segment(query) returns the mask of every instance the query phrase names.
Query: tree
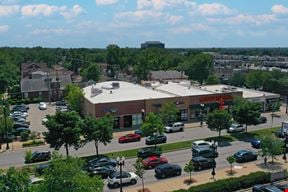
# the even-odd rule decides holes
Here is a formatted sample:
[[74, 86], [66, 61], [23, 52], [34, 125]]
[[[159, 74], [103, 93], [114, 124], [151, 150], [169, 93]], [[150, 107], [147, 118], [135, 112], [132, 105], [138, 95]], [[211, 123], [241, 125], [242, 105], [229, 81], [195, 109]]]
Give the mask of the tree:
[[254, 71], [250, 71], [246, 76], [245, 83], [248, 87], [253, 88], [256, 90], [256, 89], [262, 87], [260, 86], [264, 86], [263, 85], [264, 78], [263, 73], [262, 71], [252, 70]]
[[1, 173], [1, 170], [0, 173], [0, 191], [3, 192], [29, 192], [29, 174], [27, 171], [23, 170], [17, 170], [16, 168], [12, 167], [7, 170], [6, 174]]
[[253, 125], [257, 124], [259, 118], [261, 114], [260, 109], [261, 111], [261, 107], [259, 103], [252, 102], [242, 98], [235, 98], [232, 108], [232, 113], [234, 120], [241, 124], [245, 124], [246, 134], [248, 125]]
[[110, 72], [110, 76], [113, 77], [116, 75], [117, 75], [117, 71], [120, 63], [120, 48], [119, 46], [114, 44], [111, 44], [107, 46], [107, 51], [106, 62], [109, 64], [107, 68]]
[[103, 190], [104, 184], [103, 180], [99, 177], [95, 176], [96, 177], [89, 177], [86, 173], [82, 171], [83, 162], [80, 158], [69, 157], [65, 159], [60, 155], [56, 155], [54, 154], [49, 166], [43, 175], [44, 177], [44, 181], [34, 187], [33, 192], [50, 192], [54, 191], [69, 192], [77, 192], [81, 191], [90, 192], [102, 192]]
[[235, 86], [239, 87], [243, 87], [245, 84], [245, 80], [246, 76], [245, 73], [241, 72], [236, 72], [236, 74], [235, 72], [229, 80], [229, 84]]
[[98, 149], [99, 143], [104, 143], [102, 144], [107, 145], [107, 143], [110, 143], [113, 137], [113, 118], [110, 116], [105, 116], [99, 119], [93, 118], [95, 117], [87, 116], [89, 117], [85, 117], [84, 121], [83, 132], [84, 137], [86, 141], [87, 142], [94, 141], [97, 157], [99, 153]]
[[139, 158], [137, 158], [135, 163], [133, 165], [135, 169], [136, 169], [135, 174], [139, 176], [140, 179], [141, 177], [142, 183], [142, 192], [146, 191], [145, 190], [144, 187], [144, 175], [145, 171], [143, 163], [143, 159]]
[[164, 126], [160, 117], [153, 113], [149, 113], [146, 118], [142, 125], [141, 124], [141, 129], [143, 133], [143, 135], [147, 137], [148, 136], [153, 136], [155, 134], [163, 134], [164, 130]]
[[44, 133], [44, 134], [46, 142], [50, 144], [50, 147], [52, 147], [58, 151], [63, 144], [65, 148], [67, 157], [69, 154], [69, 147], [73, 145], [75, 149], [77, 149], [81, 146], [80, 139], [83, 124], [81, 119], [79, 115], [75, 112], [57, 112], [56, 114], [51, 116], [49, 114], [47, 117], [48, 121], [44, 123], [49, 131]]
[[32, 161], [32, 157], [33, 157], [31, 149], [26, 151], [25, 152], [25, 163], [30, 163]]
[[83, 99], [84, 95], [83, 91], [79, 86], [72, 84], [68, 84], [65, 88], [66, 95], [65, 99], [67, 100], [68, 104], [69, 107], [73, 110], [74, 110], [79, 113], [81, 112], [81, 106]]
[[101, 72], [100, 73], [100, 68], [98, 64], [91, 64], [85, 69], [84, 69], [82, 74], [85, 79], [88, 80], [92, 80], [96, 81], [96, 82], [100, 80]]
[[177, 120], [178, 116], [179, 110], [175, 104], [170, 102], [165, 103], [162, 107], [161, 107], [159, 115], [161, 118], [163, 123], [166, 124], [171, 122], [175, 122]]
[[228, 129], [230, 126], [232, 121], [231, 120], [232, 118], [230, 114], [225, 110], [216, 110], [208, 114], [206, 122], [209, 128], [213, 130], [215, 130], [219, 132], [219, 138], [221, 134], [221, 130], [226, 129]]
[[228, 156], [226, 159], [227, 161], [230, 165], [230, 174], [232, 174], [232, 171], [233, 163], [235, 163], [236, 159], [234, 156], [235, 155], [230, 155], [232, 156]]
[[190, 181], [192, 184], [192, 173], [194, 170], [194, 166], [192, 161], [190, 160], [189, 162], [185, 164], [184, 170], [187, 174], [188, 172], [190, 176]]
[[261, 151], [260, 151], [263, 156], [271, 156], [272, 161], [272, 165], [274, 163], [274, 159], [276, 159], [276, 155], [279, 155], [283, 153], [284, 147], [283, 149], [284, 143], [281, 139], [276, 137], [273, 135], [266, 135], [268, 136], [263, 136], [260, 138], [261, 142], [260, 148], [261, 146]]
[[213, 85], [221, 83], [220, 82], [218, 77], [214, 75], [209, 75], [205, 83], [205, 84], [209, 85]]
[[[8, 139], [6, 134], [10, 134], [9, 133], [11, 134], [13, 129], [13, 124], [14, 122], [12, 118], [10, 117], [9, 116], [9, 110], [8, 111], [7, 109], [9, 109], [9, 105], [8, 105], [6, 101], [6, 109], [6, 110], [4, 110], [3, 106], [4, 105], [0, 105], [0, 150], [2, 147], [2, 143], [6, 143], [4, 142], [9, 141], [9, 136]], [[7, 131], [5, 125], [5, 118], [4, 111], [5, 111], [6, 115], [6, 121]], [[1, 99], [0, 101], [1, 103]]]

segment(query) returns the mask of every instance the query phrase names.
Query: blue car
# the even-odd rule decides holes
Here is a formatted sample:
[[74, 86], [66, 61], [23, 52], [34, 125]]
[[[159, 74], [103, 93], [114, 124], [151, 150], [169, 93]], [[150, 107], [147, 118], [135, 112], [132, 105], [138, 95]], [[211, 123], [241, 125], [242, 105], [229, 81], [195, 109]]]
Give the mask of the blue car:
[[139, 134], [139, 135], [143, 136], [143, 134], [142, 130], [138, 129], [134, 131], [135, 134]]
[[259, 149], [261, 146], [261, 141], [258, 139], [253, 139], [251, 142], [251, 146], [254, 148]]

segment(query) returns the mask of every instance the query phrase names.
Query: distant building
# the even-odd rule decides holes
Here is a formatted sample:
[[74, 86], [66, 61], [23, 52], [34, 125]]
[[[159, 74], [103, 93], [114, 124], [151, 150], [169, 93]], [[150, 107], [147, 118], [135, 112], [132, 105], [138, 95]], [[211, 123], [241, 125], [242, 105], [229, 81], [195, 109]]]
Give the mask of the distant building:
[[159, 41], [146, 41], [146, 42], [141, 44], [141, 48], [143, 49], [144, 48], [165, 48], [165, 44]]
[[183, 73], [185, 72], [180, 72], [175, 70], [171, 70], [165, 71], [161, 70], [159, 71], [151, 71], [149, 74], [149, 79], [150, 81], [154, 81], [158, 80], [158, 81], [175, 80], [188, 80], [188, 76]]

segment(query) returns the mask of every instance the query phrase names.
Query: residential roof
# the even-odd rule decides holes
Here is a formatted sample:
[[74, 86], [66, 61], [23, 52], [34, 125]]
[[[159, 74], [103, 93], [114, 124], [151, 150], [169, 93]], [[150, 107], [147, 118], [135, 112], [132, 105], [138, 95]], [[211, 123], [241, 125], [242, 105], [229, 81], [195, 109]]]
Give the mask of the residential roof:
[[[117, 102], [130, 101], [137, 100], [154, 99], [167, 98], [174, 97], [174, 96], [168, 93], [164, 93], [151, 89], [153, 88], [148, 88], [135, 84], [122, 81], [107, 81], [105, 82], [97, 83], [84, 88], [84, 92], [85, 98], [89, 100], [92, 104], [103, 103]], [[114, 89], [112, 85], [113, 84], [115, 85]]]
[[231, 86], [224, 85], [220, 84], [221, 85], [212, 85], [202, 86], [201, 88], [204, 90], [210, 91], [216, 93], [234, 92], [235, 92], [239, 91], [243, 93], [243, 98], [251, 98], [264, 97], [262, 96], [269, 97], [281, 97], [277, 94], [267, 92], [250, 89], [242, 88]]
[[170, 94], [172, 94], [176, 96], [192, 96], [203, 95], [214, 94], [214, 92], [213, 92], [192, 86], [189, 85], [185, 83], [177, 83], [169, 82], [166, 84], [160, 84], [157, 88], [156, 86], [155, 90]]
[[150, 74], [150, 78], [154, 80], [161, 80], [178, 79], [188, 79], [188, 76], [185, 75], [183, 71], [183, 73], [175, 70], [171, 70], [167, 71], [159, 70], [161, 71], [151, 71]]

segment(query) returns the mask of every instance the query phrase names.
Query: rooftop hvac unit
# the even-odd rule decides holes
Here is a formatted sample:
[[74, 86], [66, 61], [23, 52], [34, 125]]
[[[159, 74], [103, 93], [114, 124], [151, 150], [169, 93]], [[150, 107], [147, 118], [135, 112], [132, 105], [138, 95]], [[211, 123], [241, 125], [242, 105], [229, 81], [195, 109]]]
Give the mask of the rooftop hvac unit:
[[112, 82], [112, 85], [113, 89], [116, 89], [120, 87], [120, 86], [119, 82]]
[[94, 97], [102, 93], [102, 90], [93, 86], [91, 88], [91, 97]]

